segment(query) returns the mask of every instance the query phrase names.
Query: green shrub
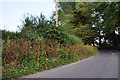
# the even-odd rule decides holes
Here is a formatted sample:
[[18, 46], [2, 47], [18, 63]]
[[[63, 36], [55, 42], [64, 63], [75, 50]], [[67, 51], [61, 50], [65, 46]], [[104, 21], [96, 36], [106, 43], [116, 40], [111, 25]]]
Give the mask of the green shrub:
[[46, 34], [44, 34], [44, 38], [47, 40], [51, 40], [54, 41], [59, 42], [65, 46], [66, 45], [80, 44], [82, 44], [84, 43], [80, 40], [82, 39], [80, 39], [75, 36], [68, 33], [66, 29], [61, 26], [59, 27], [55, 27], [51, 28], [46, 31]]
[[32, 44], [30, 41], [26, 41], [23, 39], [18, 40], [20, 41], [12, 40], [6, 40], [9, 42], [4, 42], [3, 45], [2, 52], [3, 50], [2, 56], [3, 56], [2, 60], [3, 66], [2, 64], [3, 70], [3, 78], [17, 78], [17, 77], [25, 75], [39, 71], [46, 70], [62, 65], [67, 64], [71, 62], [73, 62], [90, 56], [95, 55], [95, 52], [94, 52], [96, 49], [88, 45], [84, 45], [76, 44], [68, 46], [67, 45], [65, 46], [59, 44], [61, 43], [58, 43], [50, 41], [46, 41], [42, 40], [43, 41], [37, 41]]
[[2, 31], [1, 35], [2, 33], [2, 40], [6, 41], [8, 38], [13, 39], [20, 39], [21, 35], [20, 36], [20, 32], [12, 32], [4, 30], [0, 30], [1, 33]]

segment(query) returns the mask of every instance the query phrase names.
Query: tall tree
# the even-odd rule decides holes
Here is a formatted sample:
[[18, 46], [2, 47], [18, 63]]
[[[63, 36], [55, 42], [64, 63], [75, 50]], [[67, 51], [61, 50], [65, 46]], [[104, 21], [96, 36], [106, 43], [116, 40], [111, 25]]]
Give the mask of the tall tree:
[[[60, 19], [62, 19], [65, 20], [62, 22], [66, 23], [64, 24], [66, 28], [67, 27], [70, 33], [77, 36], [78, 38], [82, 38], [82, 40], [83, 40], [85, 44], [92, 44], [94, 41], [95, 35], [96, 35], [94, 31], [94, 28], [92, 26], [92, 21], [89, 20], [92, 19], [91, 13], [91, 9], [90, 11], [89, 9], [92, 4], [93, 3], [88, 3], [80, 2], [82, 3], [77, 2], [69, 3], [70, 2], [66, 3], [67, 2], [63, 3], [60, 3], [61, 8], [60, 9], [61, 11], [63, 16], [63, 13], [64, 13], [64, 17], [62, 16], [62, 18], [61, 17], [61, 15], [60, 15]], [[90, 41], [90, 38], [92, 38], [92, 41]], [[60, 13], [58, 13], [60, 14], [62, 14]], [[92, 32], [93, 34], [91, 34]]]
[[107, 45], [108, 44], [112, 46], [114, 47], [112, 48], [118, 47], [118, 46], [120, 43], [118, 40], [119, 36], [120, 35], [116, 34], [116, 32], [118, 28], [120, 25], [120, 18], [119, 20], [120, 12], [120, 7], [119, 9], [120, 5], [120, 2], [105, 2], [103, 3], [97, 3], [97, 5], [96, 10], [98, 14], [99, 12], [99, 16], [101, 16], [102, 21], [101, 25], [102, 23], [103, 30], [102, 30], [104, 35], [103, 36], [104, 40], [105, 38], [104, 43], [105, 41]]

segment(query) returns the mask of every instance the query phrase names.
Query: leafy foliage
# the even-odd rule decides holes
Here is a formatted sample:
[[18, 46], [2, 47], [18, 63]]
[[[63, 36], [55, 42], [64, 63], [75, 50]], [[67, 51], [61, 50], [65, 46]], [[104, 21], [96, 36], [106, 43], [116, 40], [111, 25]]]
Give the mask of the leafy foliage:
[[46, 35], [45, 33], [44, 37], [46, 40], [50, 40], [54, 41], [59, 42], [64, 45], [68, 45], [77, 44], [82, 44], [83, 43], [80, 38], [77, 38], [76, 36], [69, 34], [65, 28], [61, 26], [59, 27], [55, 28], [57, 27], [53, 27], [53, 28], [48, 30], [47, 32], [46, 30]]
[[[97, 4], [96, 8], [96, 12], [100, 14], [98, 14], [101, 18], [102, 19], [104, 20], [98, 25], [101, 27], [98, 27], [100, 31], [98, 32], [102, 32], [104, 35], [104, 36], [100, 34], [98, 35], [102, 36], [102, 38], [106, 39], [104, 40], [104, 44], [102, 44], [101, 48], [102, 46], [105, 47], [103, 46], [108, 45], [108, 47], [114, 48], [118, 49], [119, 48], [118, 45], [120, 44], [119, 39], [119, 35], [120, 37], [119, 33], [117, 34], [116, 35], [116, 31], [119, 32], [118, 29], [120, 25], [119, 22], [119, 18], [118, 18], [120, 15], [119, 16], [120, 10], [120, 8], [118, 8], [120, 5], [120, 3], [118, 2], [108, 2], [104, 3], [97, 3], [96, 6]], [[99, 19], [100, 21], [100, 18], [96, 18]]]
[[20, 38], [20, 32], [12, 32], [4, 30], [0, 30], [2, 33], [2, 38], [3, 40], [7, 40], [8, 38], [15, 39]]
[[[60, 8], [59, 9], [59, 20], [60, 24], [62, 22], [65, 27], [67, 27], [69, 33], [76, 35], [78, 37], [82, 38], [83, 42], [86, 44], [94, 45], [95, 44], [101, 48], [105, 46], [105, 47], [109, 47], [118, 49], [119, 48], [118, 46], [120, 43], [118, 39], [119, 39], [119, 34], [120, 36], [119, 29], [120, 24], [119, 19], [120, 7], [120, 3], [118, 2], [98, 2], [94, 3], [80, 2], [76, 2], [67, 4], [66, 2], [63, 2], [59, 3]], [[67, 9], [65, 8], [66, 6], [67, 8]], [[98, 40], [99, 42], [96, 41]], [[92, 32], [92, 36], [91, 34]], [[64, 16], [61, 16], [62, 15]]]
[[[82, 38], [83, 42], [86, 44], [94, 44], [95, 39], [97, 36], [97, 34], [95, 30], [92, 26], [91, 24], [93, 23], [88, 19], [92, 18], [91, 13], [93, 12], [90, 12], [89, 7], [93, 4], [89, 3], [76, 3], [78, 2], [74, 3], [71, 3], [72, 5], [67, 4], [66, 2], [64, 3], [59, 3], [61, 8], [60, 9], [61, 12], [59, 13], [60, 15], [64, 13], [64, 15], [65, 16], [60, 16], [60, 23], [61, 21], [64, 22], [64, 26], [67, 27], [68, 31], [69, 32], [74, 35], [78, 37], [78, 38]], [[65, 9], [64, 8], [65, 4], [67, 6], [69, 5], [69, 8]], [[62, 11], [63, 13], [61, 13]], [[70, 8], [71, 7], [73, 8]]]
[[[36, 72], [37, 71], [47, 70], [48, 69], [53, 68], [59, 65], [67, 64], [73, 61], [74, 60], [78, 60], [82, 58], [84, 55], [84, 59], [86, 57], [92, 56], [90, 55], [95, 55], [97, 50], [97, 49], [94, 48], [88, 45], [79, 45], [79, 44], [68, 46], [64, 46], [60, 45], [60, 43], [53, 42], [51, 41], [47, 41], [47, 42], [43, 40], [43, 41], [38, 42], [38, 41], [33, 44], [31, 44], [31, 41], [26, 41], [23, 39], [19, 39], [21, 40], [17, 42], [16, 40], [8, 40], [8, 42], [7, 43], [3, 43], [3, 60], [2, 58], [3, 64], [3, 79], [8, 78], [15, 78], [32, 73]], [[67, 62], [68, 61], [70, 62]]]
[[61, 26], [60, 25], [57, 29], [55, 26], [54, 18], [51, 18], [54, 20], [49, 20], [49, 21], [45, 19], [44, 15], [41, 14], [40, 17], [27, 16], [23, 22], [23, 26], [21, 30], [21, 35], [23, 39], [24, 37], [24, 39], [32, 41], [32, 43], [33, 43], [39, 40], [40, 42], [42, 39], [49, 40], [47, 41], [51, 40], [57, 42], [59, 42], [64, 45], [78, 44], [82, 44], [82, 42], [80, 38], [79, 39], [75, 36], [70, 34], [70, 33], [67, 32], [67, 29]]

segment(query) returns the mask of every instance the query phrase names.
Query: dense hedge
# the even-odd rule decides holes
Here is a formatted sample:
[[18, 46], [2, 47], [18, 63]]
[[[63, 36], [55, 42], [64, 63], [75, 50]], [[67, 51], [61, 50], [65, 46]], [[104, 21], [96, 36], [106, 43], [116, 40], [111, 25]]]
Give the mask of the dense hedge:
[[62, 65], [67, 64], [72, 62], [77, 61], [81, 59], [86, 58], [90, 56], [95, 55], [97, 51], [97, 49], [92, 47], [88, 45], [82, 45], [76, 44], [78, 45], [63, 46], [59, 43], [54, 42], [50, 41], [44, 41], [36, 42], [33, 44], [31, 44], [31, 41], [26, 41], [23, 39], [18, 40], [20, 41], [12, 40], [8, 40], [7, 42], [3, 42], [3, 53], [2, 55], [3, 57], [2, 61], [3, 65], [2, 69], [3, 73], [2, 77], [4, 78], [2, 79], [9, 78], [15, 78], [20, 77], [24, 75], [25, 75], [39, 71], [46, 70], [44, 69], [49, 69]]
[[52, 28], [47, 30], [45, 34], [43, 35], [46, 40], [50, 40], [54, 41], [59, 42], [64, 45], [68, 45], [79, 44], [83, 44], [82, 40], [81, 39], [76, 37], [77, 36], [72, 35], [69, 33], [68, 33], [66, 29], [62, 27], [54, 27]]

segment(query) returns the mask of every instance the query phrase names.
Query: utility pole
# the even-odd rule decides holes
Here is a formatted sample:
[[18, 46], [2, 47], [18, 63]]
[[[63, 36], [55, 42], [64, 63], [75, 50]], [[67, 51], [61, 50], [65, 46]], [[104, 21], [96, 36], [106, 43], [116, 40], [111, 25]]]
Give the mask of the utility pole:
[[56, 27], [58, 27], [58, 0], [56, 0]]

